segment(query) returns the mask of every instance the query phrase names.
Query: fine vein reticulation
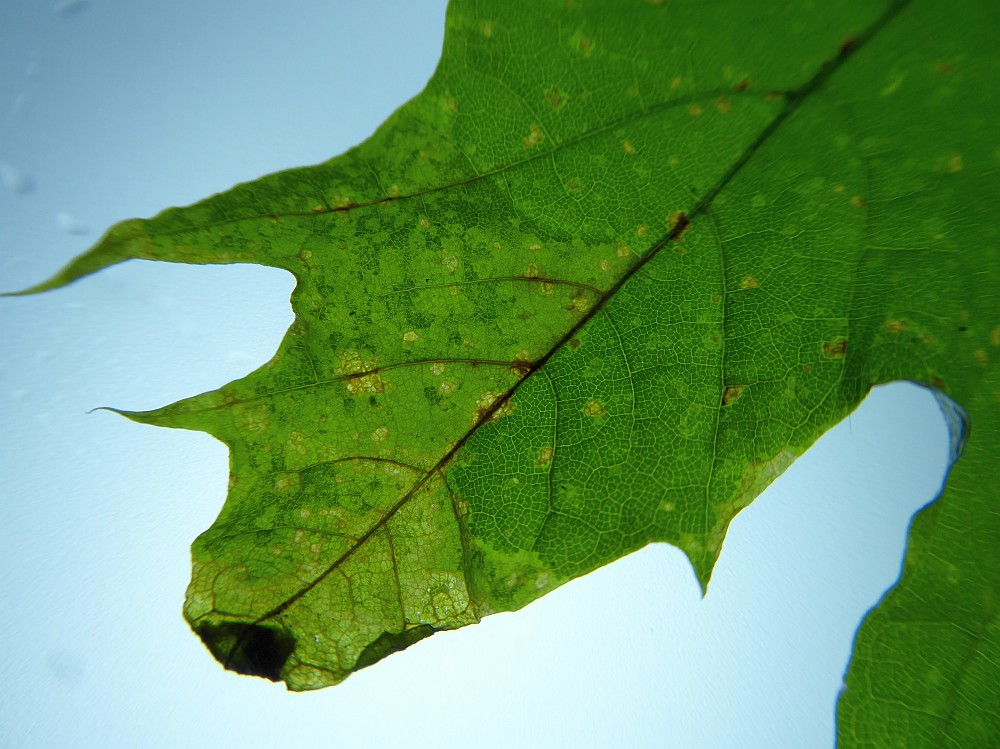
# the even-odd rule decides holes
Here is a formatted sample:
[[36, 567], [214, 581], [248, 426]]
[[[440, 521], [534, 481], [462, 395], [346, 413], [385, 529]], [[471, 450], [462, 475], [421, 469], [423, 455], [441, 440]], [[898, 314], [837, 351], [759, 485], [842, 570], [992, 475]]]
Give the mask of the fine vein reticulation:
[[872, 385], [899, 378], [923, 382], [956, 401], [956, 431], [971, 419], [977, 430], [940, 499], [914, 520], [904, 576], [862, 628], [839, 714], [842, 745], [990, 746], [995, 738], [998, 533], [989, 463], [996, 450], [999, 325], [992, 300], [998, 279], [997, 186], [989, 92], [1000, 71], [992, 50], [1000, 12], [986, 0], [941, 5], [933, 0], [833, 0], [816, 12], [793, 4], [641, 2], [533, 4], [514, 13], [501, 1], [451, 4], [441, 64], [428, 86], [363, 144], [326, 164], [269, 175], [197, 204], [113, 227], [98, 245], [34, 291], [46, 290], [130, 258], [196, 263], [254, 262], [293, 272], [295, 321], [271, 362], [239, 381], [152, 412], [120, 412], [139, 422], [207, 431], [231, 449], [230, 490], [218, 520], [195, 542], [184, 616], [219, 660], [233, 670], [283, 681], [294, 691], [327, 686], [433, 633], [526, 605], [557, 586], [656, 540], [679, 545], [706, 586], [730, 521], [827, 428], [854, 408]]

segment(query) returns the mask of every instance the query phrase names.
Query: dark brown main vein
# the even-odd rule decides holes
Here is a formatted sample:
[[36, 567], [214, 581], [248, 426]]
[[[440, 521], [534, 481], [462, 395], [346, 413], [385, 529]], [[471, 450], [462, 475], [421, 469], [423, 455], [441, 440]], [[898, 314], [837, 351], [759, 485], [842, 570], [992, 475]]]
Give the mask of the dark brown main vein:
[[[697, 202], [687, 215], [682, 215], [670, 232], [632, 265], [585, 314], [541, 357], [527, 366], [524, 376], [482, 413], [478, 420], [448, 451], [433, 467], [429, 470], [354, 544], [312, 581], [280, 604], [254, 620], [247, 629], [280, 615], [341, 566], [351, 555], [389, 522], [428, 482], [432, 476], [441, 472], [479, 429], [510, 400], [524, 382], [539, 370], [603, 309], [610, 299], [666, 246], [680, 238], [692, 221], [708, 209], [722, 190], [739, 174], [756, 153], [799, 108], [814, 93], [852, 56], [861, 49], [906, 7], [913, 0], [895, 0], [886, 11], [861, 34], [844, 42], [833, 59], [823, 63], [818, 71], [801, 87], [785, 93], [785, 105], [711, 189]], [[227, 661], [231, 661], [233, 656], [242, 645], [242, 636], [234, 644]]]

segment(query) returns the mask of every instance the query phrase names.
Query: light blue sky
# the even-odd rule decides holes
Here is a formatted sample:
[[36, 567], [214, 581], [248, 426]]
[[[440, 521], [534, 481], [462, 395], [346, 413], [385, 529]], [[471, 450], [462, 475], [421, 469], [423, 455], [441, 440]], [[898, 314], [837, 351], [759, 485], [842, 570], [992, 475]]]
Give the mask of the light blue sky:
[[[219, 386], [268, 360], [290, 320], [291, 276], [258, 266], [190, 267], [131, 262], [41, 297], [0, 300], [0, 509], [0, 595], [5, 605], [0, 627], [0, 745], [5, 747], [349, 745], [414, 748], [472, 743], [480, 747], [830, 747], [834, 704], [858, 620], [898, 575], [908, 517], [938, 491], [945, 465], [948, 435], [931, 393], [905, 384], [881, 389], [734, 522], [705, 600], [679, 550], [655, 545], [560, 589], [521, 612], [490, 617], [478, 626], [438, 635], [321, 693], [288, 694], [278, 685], [224, 672], [185, 626], [179, 612], [188, 576], [188, 545], [217, 515], [226, 487], [226, 450], [205, 434], [147, 428], [90, 408], [103, 404], [143, 410]], [[438, 60], [444, 3], [227, 0], [94, 0], [55, 12], [56, 3], [6, 0], [0, 9], [0, 288], [11, 291], [37, 282], [90, 245], [111, 222], [194, 201], [266, 172], [324, 160], [365, 138], [389, 113], [422, 88]]]

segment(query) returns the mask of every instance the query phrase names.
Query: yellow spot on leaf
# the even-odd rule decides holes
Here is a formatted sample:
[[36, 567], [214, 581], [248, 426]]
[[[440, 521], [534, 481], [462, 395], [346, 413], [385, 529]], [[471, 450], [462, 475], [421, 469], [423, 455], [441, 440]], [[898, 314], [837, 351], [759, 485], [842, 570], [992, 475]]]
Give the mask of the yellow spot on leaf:
[[481, 31], [484, 37], [490, 38], [494, 35], [495, 31], [495, 24], [492, 22], [484, 22], [481, 28]]
[[981, 349], [974, 350], [974, 358], [978, 364], [983, 365], [987, 363], [987, 355], [985, 350]]
[[525, 271], [525, 278], [538, 278], [539, 274], [539, 270], [538, 265], [534, 263], [530, 263], [527, 267]]
[[730, 386], [725, 388], [722, 399], [722, 405], [727, 406], [739, 399], [742, 394], [743, 388], [742, 386]]
[[542, 466], [548, 465], [551, 462], [554, 455], [554, 450], [550, 447], [544, 447], [540, 449], [537, 465]]
[[670, 86], [672, 90], [676, 90], [680, 86], [682, 78], [678, 76], [672, 79]]
[[434, 375], [439, 376], [444, 373], [446, 369], [446, 365], [441, 362], [435, 362], [430, 365], [430, 370]]
[[689, 114], [696, 117], [701, 115], [703, 110], [699, 105], [692, 105], [689, 109]]
[[894, 319], [890, 319], [885, 322], [885, 329], [891, 333], [899, 333], [905, 331], [907, 327], [906, 323], [902, 321]]
[[377, 428], [372, 434], [371, 438], [376, 444], [384, 442], [389, 436], [389, 431], [386, 427], [382, 426]]
[[459, 259], [455, 256], [449, 255], [442, 258], [442, 264], [448, 272], [448, 273], [453, 274], [457, 271], [459, 264]]
[[354, 395], [365, 393], [381, 393], [385, 391], [385, 382], [377, 372], [356, 377], [347, 380], [346, 387], [349, 394]]
[[287, 451], [296, 453], [303, 456], [307, 455], [307, 442], [305, 437], [301, 432], [293, 431], [288, 436], [286, 442]]
[[589, 399], [584, 406], [583, 411], [586, 416], [593, 418], [600, 418], [605, 414], [605, 410], [602, 404], [598, 401], [594, 399]]
[[438, 389], [439, 393], [444, 397], [448, 397], [454, 393], [457, 389], [456, 383], [448, 380], [444, 380], [439, 384]]
[[426, 218], [423, 218], [419, 219], [418, 224], [421, 228], [428, 228], [430, 225], [430, 221]]
[[963, 158], [960, 154], [956, 154], [949, 159], [948, 166], [948, 171], [952, 173], [956, 173], [960, 171], [964, 168]]
[[542, 247], [539, 244], [535, 243], [528, 247], [528, 249], [532, 252], [537, 252], [541, 251]]
[[419, 334], [415, 331], [410, 330], [404, 333], [402, 337], [404, 342], [410, 344], [416, 343], [419, 339]]
[[540, 129], [536, 124], [532, 124], [530, 128], [529, 134], [522, 139], [522, 142], [525, 148], [531, 148], [543, 141], [544, 137]]
[[629, 154], [630, 155], [635, 153], [635, 147], [631, 144], [629, 140], [622, 140], [622, 148], [625, 154]]
[[619, 242], [616, 248], [616, 253], [615, 253], [618, 258], [624, 259], [630, 257], [632, 254], [631, 248], [626, 244]]
[[636, 235], [640, 237], [645, 236], [648, 232], [648, 226], [645, 224], [641, 224], [636, 227]]
[[993, 346], [1000, 346], [1000, 325], [997, 325], [991, 330], [990, 341]]
[[839, 358], [845, 356], [848, 342], [846, 339], [837, 339], [836, 341], [823, 342], [823, 351], [826, 356], [834, 358]]
[[742, 279], [741, 284], [741, 288], [745, 290], [754, 289], [760, 288], [760, 284], [757, 278], [751, 274], [748, 274]]
[[606, 273], [611, 271], [612, 267], [611, 263], [606, 259], [601, 259], [599, 264], [601, 271]]
[[866, 205], [866, 201], [862, 197], [858, 196], [853, 196], [850, 200], [851, 205], [856, 208], [862, 208]]

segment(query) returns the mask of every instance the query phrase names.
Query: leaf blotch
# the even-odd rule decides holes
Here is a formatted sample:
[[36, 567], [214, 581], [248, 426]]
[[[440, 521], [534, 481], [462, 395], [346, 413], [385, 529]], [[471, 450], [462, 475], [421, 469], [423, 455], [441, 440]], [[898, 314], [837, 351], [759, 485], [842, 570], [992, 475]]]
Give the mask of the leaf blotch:
[[668, 225], [670, 229], [670, 234], [669, 236], [672, 241], [680, 241], [691, 226], [691, 222], [687, 215], [682, 211], [673, 211], [668, 216]]
[[905, 331], [907, 327], [906, 323], [902, 321], [894, 319], [890, 319], [885, 322], [885, 329], [891, 333], [899, 333]]
[[245, 624], [231, 622], [218, 625], [204, 625], [197, 628], [196, 632], [215, 657], [229, 670], [246, 675], [261, 677], [275, 682], [281, 680], [281, 671], [295, 647], [294, 640], [281, 630], [256, 624]]
[[848, 342], [846, 339], [836, 339], [838, 340], [825, 342], [823, 344], [823, 349], [824, 355], [830, 358], [840, 358], [845, 356]]
[[542, 132], [538, 125], [533, 123], [529, 129], [529, 134], [522, 139], [522, 143], [525, 148], [531, 148], [539, 144], [543, 141], [544, 137]]
[[727, 406], [739, 399], [743, 391], [743, 386], [729, 386], [724, 389], [722, 400], [722, 406]]

